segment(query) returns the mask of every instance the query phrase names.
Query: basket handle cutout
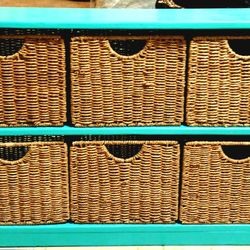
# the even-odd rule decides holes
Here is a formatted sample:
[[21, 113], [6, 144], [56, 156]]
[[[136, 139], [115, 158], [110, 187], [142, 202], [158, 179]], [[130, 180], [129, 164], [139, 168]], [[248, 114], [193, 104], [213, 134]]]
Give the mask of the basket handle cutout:
[[244, 160], [249, 158], [250, 156], [250, 145], [239, 145], [231, 146], [223, 145], [225, 146], [221, 146], [221, 150], [223, 151], [224, 155], [225, 155], [229, 158], [235, 160]]
[[[178, 6], [185, 8], [249, 8], [250, 6], [250, 0], [198, 0], [165, 0], [166, 5], [165, 6], [167, 7], [164, 7], [164, 4], [160, 4], [163, 8], [169, 8], [169, 6], [172, 6], [171, 2], [177, 5], [176, 6], [175, 8]], [[160, 0], [157, 2], [162, 2], [164, 3], [164, 0]]]
[[250, 56], [250, 39], [242, 40], [238, 39], [234, 39], [232, 40], [228, 40], [228, 44], [232, 51], [239, 55], [246, 56]]
[[0, 56], [8, 56], [13, 55], [19, 52], [23, 46], [25, 40], [23, 39], [17, 39], [10, 38], [6, 39], [0, 39]]
[[147, 43], [147, 41], [145, 40], [109, 40], [110, 47], [111, 47], [113, 51], [122, 56], [132, 56], [137, 54], [144, 49]]
[[106, 144], [105, 147], [109, 154], [116, 158], [123, 159], [128, 159], [133, 158], [141, 152], [142, 148], [143, 145], [135, 144]]
[[6, 161], [17, 161], [23, 159], [29, 151], [29, 147], [23, 146], [18, 146], [16, 147], [0, 147], [0, 159]]

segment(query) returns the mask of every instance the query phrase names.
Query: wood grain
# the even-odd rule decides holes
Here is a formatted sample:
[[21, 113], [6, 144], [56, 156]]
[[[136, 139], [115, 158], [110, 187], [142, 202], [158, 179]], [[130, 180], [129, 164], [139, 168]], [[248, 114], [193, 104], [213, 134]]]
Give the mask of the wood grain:
[[86, 8], [90, 7], [90, 3], [89, 1], [71, 0], [13, 0], [0, 0], [0, 6], [3, 7], [50, 7], [73, 8]]

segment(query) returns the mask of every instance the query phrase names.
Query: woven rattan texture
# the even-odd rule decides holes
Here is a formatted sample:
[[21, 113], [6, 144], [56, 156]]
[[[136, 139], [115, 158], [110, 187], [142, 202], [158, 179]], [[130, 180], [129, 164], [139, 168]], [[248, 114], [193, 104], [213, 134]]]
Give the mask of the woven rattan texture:
[[67, 148], [63, 142], [35, 142], [33, 143], [0, 143], [0, 148], [13, 147], [28, 147], [28, 151], [24, 157], [15, 161], [0, 160], [0, 188], [1, 192], [0, 199], [0, 224], [36, 224], [59, 223], [66, 222], [69, 218], [69, 206], [68, 183]]
[[[229, 37], [198, 37], [194, 39], [191, 43], [190, 53], [188, 87], [187, 110], [187, 121], [188, 125], [197, 126], [249, 126], [250, 124], [250, 68], [250, 56], [242, 56], [237, 54], [230, 48], [227, 40]], [[250, 43], [250, 37], [231, 37], [229, 39], [249, 39]]]
[[[186, 43], [183, 37], [173, 37], [168, 37], [102, 37], [76, 37], [72, 39], [71, 46], [71, 68], [72, 90], [72, 121], [77, 126], [123, 126], [164, 125], [179, 125], [183, 120], [183, 108], [184, 96]], [[129, 56], [122, 56], [116, 53], [111, 47], [108, 39], [113, 40], [143, 39], [148, 40], [145, 48], [135, 55]]]
[[[179, 145], [175, 142], [167, 141], [135, 142], [100, 142], [75, 142], [71, 150], [71, 217], [74, 222], [79, 223], [173, 223], [177, 220], [178, 214], [178, 194], [179, 172]], [[106, 145], [120, 145], [129, 144], [138, 144], [143, 145], [141, 151], [133, 157], [127, 159], [117, 158], [109, 153], [106, 147]]]
[[[66, 95], [65, 90], [66, 86], [65, 79], [65, 51], [63, 39], [53, 36], [0, 36], [0, 39], [12, 39], [12, 43], [7, 46], [8, 52], [16, 48], [9, 48], [10, 45], [15, 46], [13, 39], [24, 39], [24, 43], [21, 49], [15, 54], [7, 56], [0, 56], [0, 126], [56, 126], [63, 125], [66, 119]], [[4, 55], [4, 46], [0, 46], [0, 54]]]
[[250, 223], [250, 158], [240, 160], [232, 159], [225, 155], [221, 146], [229, 145], [233, 146], [238, 145], [248, 145], [250, 148], [250, 142], [241, 143], [219, 142], [190, 142], [185, 145], [181, 197], [180, 219], [182, 223], [188, 223], [192, 224], [203, 223]]

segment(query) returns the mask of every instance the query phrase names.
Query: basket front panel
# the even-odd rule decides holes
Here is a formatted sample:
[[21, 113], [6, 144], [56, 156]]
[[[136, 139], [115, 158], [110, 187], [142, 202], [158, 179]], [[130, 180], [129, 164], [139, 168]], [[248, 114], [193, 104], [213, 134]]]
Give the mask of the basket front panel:
[[173, 223], [177, 220], [178, 214], [178, 190], [179, 168], [179, 147], [176, 143], [172, 145], [167, 144], [144, 144], [141, 152], [133, 158], [128, 160], [117, 159], [111, 156], [106, 150], [105, 145], [109, 145], [109, 142], [100, 144], [87, 144], [75, 145], [71, 150], [71, 217], [74, 222], [79, 223]]
[[[68, 183], [67, 156], [67, 147], [62, 143], [49, 143], [12, 143], [12, 146], [19, 147], [28, 147], [29, 149], [26, 155], [22, 158], [16, 161], [12, 161], [0, 160], [0, 187], [1, 191], [0, 202], [0, 224], [36, 224], [59, 223], [66, 222], [69, 218]], [[5, 147], [7, 144], [0, 143], [0, 147]]]
[[[194, 143], [196, 142], [185, 145], [184, 158], [184, 164], [182, 180], [181, 202], [180, 219], [182, 223], [192, 224], [209, 223], [250, 223], [250, 158], [242, 161], [233, 160], [224, 155], [221, 146], [229, 144], [225, 143]], [[250, 148], [250, 143], [247, 144]], [[235, 143], [231, 145], [238, 145]]]
[[137, 54], [132, 56], [122, 56], [113, 51], [109, 44], [108, 38], [93, 38], [77, 37], [72, 39], [71, 50], [72, 107], [72, 117], [73, 123], [77, 126], [122, 126], [126, 125], [130, 126], [137, 125], [180, 125], [183, 119], [184, 86], [185, 74], [185, 59], [186, 47], [184, 38], [176, 38], [166, 37], [149, 39], [145, 48]]
[[[190, 50], [188, 88], [187, 111], [187, 121], [188, 125], [197, 126], [249, 126], [250, 124], [250, 76], [250, 56], [241, 56], [232, 51], [228, 44], [227, 37], [212, 37], [210, 38], [197, 38], [192, 41]], [[232, 37], [229, 39], [243, 39], [243, 38]], [[245, 38], [250, 40], [250, 36]]]
[[[61, 125], [66, 121], [66, 104], [65, 61], [65, 51], [63, 39], [54, 37], [27, 37], [24, 38], [24, 44], [20, 51], [10, 56], [0, 56], [0, 126], [47, 126], [52, 125], [56, 126]], [[5, 36], [6, 40], [9, 37]]]

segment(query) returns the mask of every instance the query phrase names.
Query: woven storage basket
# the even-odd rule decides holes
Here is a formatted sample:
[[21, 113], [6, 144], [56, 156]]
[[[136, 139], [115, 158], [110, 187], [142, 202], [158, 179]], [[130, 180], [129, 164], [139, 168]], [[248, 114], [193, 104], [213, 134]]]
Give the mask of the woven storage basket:
[[65, 79], [65, 51], [63, 39], [58, 36], [33, 36], [29, 35], [23, 36], [16, 36], [2, 35], [0, 38], [0, 126], [56, 126], [63, 125], [66, 119], [66, 95], [65, 90], [66, 86]]
[[[127, 142], [115, 141], [106, 142], [100, 141], [90, 141], [88, 142], [74, 142], [71, 151], [71, 217], [74, 222], [79, 223], [173, 223], [177, 220], [178, 214], [178, 193], [179, 171], [179, 146], [177, 142], [165, 141], [131, 141]], [[116, 157], [108, 151], [107, 147], [121, 147], [117, 145], [127, 145], [133, 152], [133, 146], [138, 145], [142, 145], [141, 151], [135, 155], [126, 159]]]
[[[164, 125], [179, 125], [183, 120], [183, 109], [185, 76], [186, 44], [183, 37], [173, 37], [169, 36], [155, 37], [130, 37], [78, 37], [72, 38], [71, 47], [72, 109], [72, 121], [77, 126], [123, 126]], [[118, 40], [121, 41], [131, 41], [127, 39], [139, 40], [143, 39], [147, 41], [145, 47], [137, 54], [130, 56], [120, 55], [111, 48], [110, 41]]]
[[182, 223], [198, 224], [196, 223], [250, 223], [250, 157], [239, 160], [233, 159], [225, 154], [222, 147], [229, 146], [248, 146], [248, 157], [250, 154], [250, 142], [238, 143], [240, 142], [190, 142], [185, 145], [183, 174], [182, 179], [181, 203], [180, 219]]
[[[0, 224], [36, 224], [59, 223], [66, 222], [69, 218], [68, 180], [67, 151], [66, 143], [61, 142], [30, 142], [26, 143], [0, 143], [0, 155], [1, 155], [0, 164]], [[20, 159], [23, 151], [27, 153]]]
[[250, 56], [244, 56], [235, 53], [230, 47], [227, 39], [233, 40], [238, 39], [249, 39], [250, 44], [250, 36], [246, 37], [200, 37], [196, 38], [191, 42], [189, 64], [188, 92], [187, 105], [187, 125], [196, 126], [250, 126]]

